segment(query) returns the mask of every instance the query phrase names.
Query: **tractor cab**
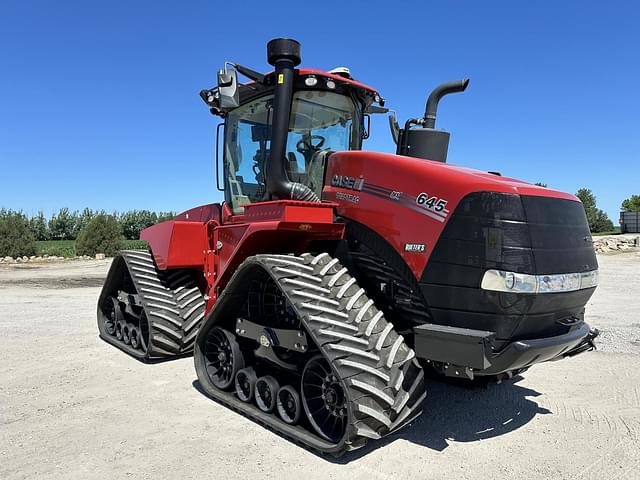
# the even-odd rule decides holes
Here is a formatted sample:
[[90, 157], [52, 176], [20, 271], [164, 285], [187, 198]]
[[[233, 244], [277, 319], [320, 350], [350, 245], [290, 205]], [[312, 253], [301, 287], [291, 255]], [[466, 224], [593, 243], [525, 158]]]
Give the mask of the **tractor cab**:
[[[352, 79], [348, 70], [343, 68], [332, 72], [304, 69], [290, 69], [289, 92], [284, 92], [286, 103], [278, 109], [276, 98], [285, 78], [283, 73], [276, 71], [264, 76], [237, 64], [218, 73], [218, 88], [201, 91], [201, 96], [210, 107], [212, 113], [224, 118], [223, 146], [219, 146], [223, 159], [225, 201], [234, 214], [242, 213], [246, 204], [288, 197], [268, 188], [268, 169], [282, 170], [282, 180], [301, 189], [310, 197], [319, 199], [323, 188], [326, 159], [331, 152], [361, 149], [363, 139], [368, 135], [366, 112], [373, 102], [383, 102], [375, 90]], [[273, 155], [274, 132], [282, 146], [274, 166], [270, 167]], [[254, 80], [246, 84], [237, 84], [237, 71]], [[274, 118], [284, 113], [286, 117], [280, 123], [287, 128], [274, 127]]]

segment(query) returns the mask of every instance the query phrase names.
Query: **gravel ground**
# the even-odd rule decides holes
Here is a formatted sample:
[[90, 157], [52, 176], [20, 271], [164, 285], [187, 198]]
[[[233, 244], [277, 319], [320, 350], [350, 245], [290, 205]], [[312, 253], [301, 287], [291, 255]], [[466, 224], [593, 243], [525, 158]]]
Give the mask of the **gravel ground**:
[[337, 460], [319, 456], [298, 446], [202, 396], [194, 387], [195, 374], [191, 357], [155, 365], [143, 365], [98, 339], [95, 321], [96, 302], [109, 261], [83, 261], [46, 265], [0, 266], [0, 479], [36, 478], [85, 479], [141, 478], [146, 479], [210, 477], [221, 478], [295, 478], [304, 474], [305, 480], [332, 478], [367, 479], [405, 478], [436, 479], [516, 478], [539, 479], [640, 479], [640, 252], [600, 256], [600, 286], [588, 306], [589, 323], [601, 329], [600, 350], [568, 360], [540, 365], [512, 381], [479, 389], [430, 381], [424, 414], [409, 427], [383, 441]]

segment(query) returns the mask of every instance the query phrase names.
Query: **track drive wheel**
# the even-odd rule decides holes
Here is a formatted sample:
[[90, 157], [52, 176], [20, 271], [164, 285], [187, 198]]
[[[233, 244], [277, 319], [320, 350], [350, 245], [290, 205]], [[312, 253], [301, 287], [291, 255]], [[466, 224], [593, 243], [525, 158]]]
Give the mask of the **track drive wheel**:
[[316, 355], [308, 361], [303, 372], [301, 381], [302, 391], [302, 401], [307, 418], [316, 432], [325, 439], [332, 442], [337, 442], [344, 436], [348, 422], [347, 411], [347, 401], [344, 387], [333, 372], [326, 359], [320, 355]]

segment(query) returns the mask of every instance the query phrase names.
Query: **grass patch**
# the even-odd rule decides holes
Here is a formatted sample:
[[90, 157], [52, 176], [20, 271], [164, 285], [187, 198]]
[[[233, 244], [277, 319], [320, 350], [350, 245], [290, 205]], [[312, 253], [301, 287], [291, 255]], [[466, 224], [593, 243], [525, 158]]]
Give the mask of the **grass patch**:
[[50, 256], [75, 257], [75, 240], [47, 240], [45, 241], [36, 241], [35, 243], [37, 256], [42, 256], [46, 255]]
[[614, 235], [621, 234], [621, 228], [619, 227], [615, 227], [614, 230], [605, 232], [592, 233], [592, 236], [597, 236]]
[[[46, 241], [36, 241], [36, 255], [41, 256], [47, 255], [52, 256], [59, 256], [67, 258], [71, 258], [76, 256], [75, 240], [48, 240]], [[123, 249], [134, 250], [143, 250], [148, 248], [148, 245], [146, 241], [138, 240], [124, 240], [123, 245]]]
[[146, 241], [142, 240], [124, 240], [124, 244], [123, 249], [134, 250], [144, 250], [148, 249], [148, 244]]

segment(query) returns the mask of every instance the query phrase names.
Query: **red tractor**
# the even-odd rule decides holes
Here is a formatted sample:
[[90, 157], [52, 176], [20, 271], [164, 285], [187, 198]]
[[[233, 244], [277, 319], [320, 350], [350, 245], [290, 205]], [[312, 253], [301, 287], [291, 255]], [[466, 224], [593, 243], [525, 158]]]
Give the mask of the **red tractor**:
[[[149, 242], [150, 251], [122, 251], [114, 260], [99, 300], [98, 321], [101, 338], [145, 362], [193, 353], [199, 384], [210, 397], [313, 449], [338, 455], [401, 428], [420, 414], [426, 393], [423, 368], [449, 378], [508, 378], [538, 363], [573, 356], [594, 348], [596, 333], [584, 321], [584, 307], [596, 288], [598, 267], [583, 206], [575, 196], [486, 172], [446, 164], [449, 133], [435, 129], [437, 105], [444, 95], [465, 90], [468, 80], [443, 84], [430, 94], [424, 117], [408, 120], [402, 129], [390, 116], [397, 154], [361, 151], [371, 114], [388, 112], [378, 91], [353, 79], [345, 68], [327, 72], [300, 68], [300, 44], [292, 39], [274, 39], [267, 44], [268, 60], [275, 70], [266, 75], [230, 62], [218, 74], [218, 87], [200, 92], [213, 115], [221, 116], [225, 202], [188, 209], [174, 219], [145, 229], [140, 237]], [[239, 85], [238, 72], [252, 81]]]

